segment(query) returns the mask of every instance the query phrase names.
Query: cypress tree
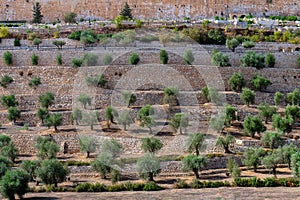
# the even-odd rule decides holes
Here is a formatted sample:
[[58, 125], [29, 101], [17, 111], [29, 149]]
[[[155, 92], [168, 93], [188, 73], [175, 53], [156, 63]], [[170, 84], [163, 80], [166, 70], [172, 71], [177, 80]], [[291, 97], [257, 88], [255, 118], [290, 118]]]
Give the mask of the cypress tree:
[[120, 13], [120, 15], [124, 17], [126, 19], [132, 19], [133, 17], [132, 16], [131, 9], [128, 4], [126, 1], [124, 7]]
[[33, 21], [31, 22], [36, 23], [41, 23], [43, 16], [41, 12], [41, 6], [39, 2], [36, 2], [33, 6], [33, 11], [32, 9], [33, 15]]

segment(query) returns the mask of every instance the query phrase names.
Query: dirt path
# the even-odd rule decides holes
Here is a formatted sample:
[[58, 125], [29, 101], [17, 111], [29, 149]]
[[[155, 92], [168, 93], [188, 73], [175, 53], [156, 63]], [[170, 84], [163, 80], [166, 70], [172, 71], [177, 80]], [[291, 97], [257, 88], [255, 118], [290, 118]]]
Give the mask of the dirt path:
[[255, 200], [277, 199], [286, 200], [295, 200], [300, 199], [300, 189], [296, 187], [297, 188], [287, 188], [278, 187], [274, 188], [230, 188], [198, 189], [170, 190], [166, 190], [154, 192], [117, 192], [111, 193], [107, 192], [103, 193], [31, 193], [25, 195], [25, 199], [29, 199], [40, 200], [44, 199], [47, 200], [75, 200], [79, 199], [86, 200], [103, 200], [107, 199], [112, 200], [116, 199], [133, 200], [186, 200], [198, 200], [202, 199], [209, 200]]

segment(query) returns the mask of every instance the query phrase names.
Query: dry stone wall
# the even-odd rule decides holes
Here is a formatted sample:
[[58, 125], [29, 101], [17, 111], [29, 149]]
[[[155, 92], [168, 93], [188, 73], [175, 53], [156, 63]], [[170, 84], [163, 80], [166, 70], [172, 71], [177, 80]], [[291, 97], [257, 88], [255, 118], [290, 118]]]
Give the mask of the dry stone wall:
[[[40, 0], [40, 2], [45, 21], [52, 22], [60, 19], [61, 21], [67, 12], [73, 12], [77, 13], [79, 18], [92, 19], [113, 19], [118, 15], [126, 2], [129, 4], [132, 9], [133, 15], [135, 18], [148, 19], [163, 19], [182, 20], [186, 17], [197, 19], [205, 17], [213, 17], [217, 15], [225, 17], [234, 15], [239, 16], [251, 13], [258, 16], [269, 15], [299, 15], [300, 6], [298, 0], [289, 0], [285, 1], [281, 0], [273, 0], [270, 4], [266, 1], [256, 0], [247, 1], [233, 0], [208, 0], [194, 1], [184, 0], [179, 2], [170, 0], [153, 1], [131, 0], [112, 1], [88, 0], [81, 1], [79, 0]], [[1, 1], [0, 4], [1, 8], [0, 15], [0, 20], [26, 20], [30, 21], [32, 18], [32, 6], [35, 1], [31, 0], [26, 1], [20, 0], [13, 1]]]

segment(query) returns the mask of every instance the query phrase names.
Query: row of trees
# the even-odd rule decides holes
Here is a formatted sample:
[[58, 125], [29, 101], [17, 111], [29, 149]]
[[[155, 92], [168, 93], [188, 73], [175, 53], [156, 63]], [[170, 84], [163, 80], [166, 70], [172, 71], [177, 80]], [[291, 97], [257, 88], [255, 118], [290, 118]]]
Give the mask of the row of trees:
[[[275, 65], [276, 60], [274, 55], [270, 53], [268, 53], [267, 52], [266, 57], [264, 55], [255, 53], [254, 51], [246, 51], [246, 52], [242, 57], [240, 61], [241, 61], [241, 66], [244, 67], [254, 67], [258, 69], [261, 69], [265, 67], [274, 67]], [[216, 50], [215, 49], [212, 53], [211, 58], [211, 62], [215, 65], [221, 67], [225, 67], [230, 66], [229, 58], [228, 55], [225, 54]]]

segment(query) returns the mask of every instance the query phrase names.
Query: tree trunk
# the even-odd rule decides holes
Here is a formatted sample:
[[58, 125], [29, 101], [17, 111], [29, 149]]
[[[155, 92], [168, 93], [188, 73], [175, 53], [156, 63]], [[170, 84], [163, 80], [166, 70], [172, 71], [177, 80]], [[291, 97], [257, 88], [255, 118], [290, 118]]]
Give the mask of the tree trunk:
[[107, 120], [107, 128], [110, 129], [110, 126], [111, 124], [109, 120]]
[[198, 174], [198, 169], [193, 169], [193, 171], [196, 177], [196, 179], [200, 179], [199, 172]]
[[277, 178], [276, 170], [276, 166], [272, 168], [273, 173], [275, 178]]
[[180, 125], [179, 129], [181, 135], [182, 133], [182, 127]]
[[196, 155], [199, 156], [199, 151], [197, 147], [196, 150]]
[[124, 124], [124, 131], [126, 131], [126, 124]]
[[228, 146], [224, 146], [225, 153], [227, 153], [231, 154], [233, 152], [230, 151]]
[[153, 172], [148, 172], [148, 180], [150, 181], [154, 181], [153, 174]]
[[56, 179], [55, 179], [54, 183], [55, 187], [58, 187], [58, 183]]
[[87, 150], [87, 158], [89, 158], [90, 154], [89, 150], [88, 152]]
[[149, 134], [152, 134], [152, 130], [151, 127], [147, 127], [149, 128]]
[[56, 125], [54, 125], [55, 132], [59, 131], [58, 130]]
[[93, 122], [90, 126], [90, 129], [93, 130]]

